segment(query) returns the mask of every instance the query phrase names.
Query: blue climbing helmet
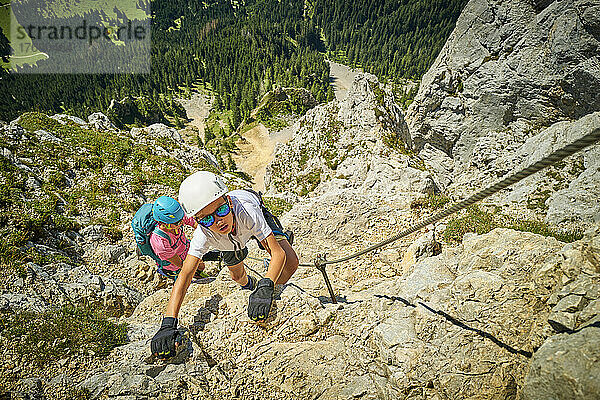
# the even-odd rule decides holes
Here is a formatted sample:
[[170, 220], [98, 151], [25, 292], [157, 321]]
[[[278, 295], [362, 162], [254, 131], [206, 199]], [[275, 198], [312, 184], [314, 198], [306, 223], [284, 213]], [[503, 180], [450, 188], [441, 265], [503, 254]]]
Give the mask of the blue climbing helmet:
[[180, 204], [174, 199], [170, 197], [166, 196], [160, 196], [154, 203], [152, 209], [152, 214], [155, 221], [166, 223], [176, 223], [180, 221], [184, 216], [184, 212]]

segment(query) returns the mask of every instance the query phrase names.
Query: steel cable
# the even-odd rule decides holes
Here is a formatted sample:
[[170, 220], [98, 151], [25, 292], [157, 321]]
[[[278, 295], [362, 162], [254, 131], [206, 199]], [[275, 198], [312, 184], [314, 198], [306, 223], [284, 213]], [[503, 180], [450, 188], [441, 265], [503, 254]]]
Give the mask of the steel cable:
[[[380, 248], [395, 241], [419, 230], [429, 225], [468, 207], [538, 172], [543, 169], [555, 164], [560, 161], [593, 144], [600, 140], [600, 128], [596, 128], [595, 130], [572, 143], [554, 152], [524, 169], [508, 176], [496, 183], [472, 195], [466, 199], [432, 216], [389, 238], [350, 255], [332, 260], [319, 259], [313, 263], [300, 263], [299, 266], [307, 267], [318, 266], [324, 267], [324, 266], [343, 262], [360, 256]], [[247, 257], [254, 260], [262, 261], [263, 259]]]

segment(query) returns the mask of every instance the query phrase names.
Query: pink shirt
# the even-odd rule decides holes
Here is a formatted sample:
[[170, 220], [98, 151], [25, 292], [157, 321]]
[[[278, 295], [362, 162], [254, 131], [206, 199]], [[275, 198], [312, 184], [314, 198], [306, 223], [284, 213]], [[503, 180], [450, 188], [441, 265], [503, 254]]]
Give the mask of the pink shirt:
[[[190, 243], [181, 226], [178, 230], [178, 234], [174, 234], [170, 232], [162, 231], [168, 235], [171, 240], [171, 245], [168, 240], [151, 232], [150, 239], [150, 243], [153, 250], [160, 259], [167, 260], [177, 254], [183, 261], [186, 257], [189, 249]], [[183, 225], [194, 226], [194, 222], [192, 217], [183, 217]], [[175, 271], [179, 269], [178, 267], [172, 264], [162, 267], [168, 270]]]

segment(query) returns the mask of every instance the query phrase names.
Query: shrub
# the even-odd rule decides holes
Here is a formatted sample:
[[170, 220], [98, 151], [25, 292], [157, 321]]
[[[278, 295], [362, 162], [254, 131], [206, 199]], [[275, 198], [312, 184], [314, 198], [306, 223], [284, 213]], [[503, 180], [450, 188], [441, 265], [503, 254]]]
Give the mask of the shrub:
[[472, 232], [479, 234], [485, 234], [498, 227], [513, 229], [518, 231], [529, 232], [545, 236], [553, 237], [561, 241], [569, 243], [583, 238], [583, 230], [562, 231], [549, 227], [545, 222], [530, 220], [522, 220], [499, 214], [495, 214], [487, 212], [475, 205], [468, 208], [460, 215], [450, 220], [444, 232], [444, 238], [449, 242], [461, 242], [465, 233]]
[[282, 199], [275, 197], [263, 197], [263, 202], [264, 200], [265, 205], [275, 216], [279, 217], [292, 208], [292, 204], [289, 203]]
[[85, 307], [65, 306], [61, 308], [49, 310], [43, 313], [38, 313], [27, 311], [17, 311], [3, 312], [0, 320], [1, 344], [5, 354], [9, 345], [21, 358], [21, 362], [33, 363], [41, 367], [49, 362], [56, 361], [63, 358], [67, 355], [93, 355], [97, 357], [103, 357], [108, 355], [113, 348], [126, 343], [126, 325], [113, 323], [100, 311]]
[[451, 242], [461, 242], [465, 233], [472, 232], [479, 234], [484, 234], [489, 232], [499, 226], [494, 219], [493, 214], [483, 211], [476, 205], [468, 207], [465, 214], [455, 217], [449, 221], [443, 235], [446, 241]]
[[412, 209], [421, 209], [426, 208], [435, 210], [440, 209], [446, 206], [450, 202], [450, 198], [442, 193], [438, 195], [430, 195], [426, 197], [415, 200], [411, 202], [410, 207]]

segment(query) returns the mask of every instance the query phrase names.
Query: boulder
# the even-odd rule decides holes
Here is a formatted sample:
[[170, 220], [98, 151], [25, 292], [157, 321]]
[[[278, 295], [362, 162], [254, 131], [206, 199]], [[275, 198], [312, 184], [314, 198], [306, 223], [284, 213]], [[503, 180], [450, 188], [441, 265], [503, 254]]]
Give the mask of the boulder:
[[184, 142], [181, 136], [177, 130], [173, 128], [168, 127], [161, 123], [155, 123], [145, 128], [150, 136], [157, 137], [162, 137], [178, 142]]
[[531, 362], [528, 374], [523, 386], [523, 399], [527, 400], [558, 399], [575, 399], [590, 400], [600, 398], [600, 345], [600, 321], [594, 326], [590, 326], [573, 333], [565, 333], [553, 336], [546, 341], [535, 354]]
[[69, 121], [74, 122], [74, 123], [83, 127], [87, 127], [88, 123], [86, 122], [82, 119], [78, 117], [64, 114], [55, 114], [49, 117], [56, 120], [59, 122], [64, 125], [65, 124]]
[[90, 127], [100, 131], [111, 130], [116, 130], [116, 127], [110, 120], [106, 115], [100, 112], [96, 112], [88, 116], [88, 120]]
[[104, 237], [105, 225], [89, 225], [79, 231], [82, 238], [86, 241], [101, 241]]
[[24, 128], [18, 124], [19, 119], [12, 121], [8, 124], [0, 120], [0, 129], [7, 138], [13, 141], [19, 141], [24, 136], [25, 132]]
[[44, 130], [38, 130], [33, 133], [42, 141], [46, 141], [58, 144], [64, 142], [63, 140], [48, 132]]

